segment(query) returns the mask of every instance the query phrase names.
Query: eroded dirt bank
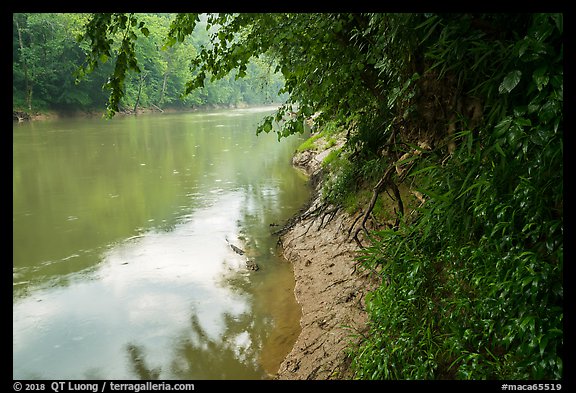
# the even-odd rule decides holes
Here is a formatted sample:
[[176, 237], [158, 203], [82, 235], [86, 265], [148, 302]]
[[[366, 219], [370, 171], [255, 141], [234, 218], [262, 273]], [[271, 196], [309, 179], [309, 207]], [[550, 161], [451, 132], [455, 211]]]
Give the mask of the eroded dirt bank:
[[355, 267], [354, 253], [357, 249], [356, 242], [348, 236], [348, 231], [354, 220], [344, 212], [328, 208], [319, 213], [317, 209], [320, 204], [318, 189], [321, 185], [321, 161], [329, 153], [330, 149], [318, 152], [308, 151], [294, 156], [293, 164], [305, 170], [316, 185], [315, 197], [307, 210], [295, 224], [280, 237], [281, 244], [285, 258], [292, 264], [295, 276], [295, 295], [302, 308], [301, 326], [302, 330], [293, 348], [281, 365], [275, 379], [311, 379], [349, 379], [353, 377], [347, 352], [350, 345], [358, 342], [360, 333], [366, 332], [368, 317], [366, 313], [364, 300], [366, 293], [377, 285], [376, 279], [361, 269]]

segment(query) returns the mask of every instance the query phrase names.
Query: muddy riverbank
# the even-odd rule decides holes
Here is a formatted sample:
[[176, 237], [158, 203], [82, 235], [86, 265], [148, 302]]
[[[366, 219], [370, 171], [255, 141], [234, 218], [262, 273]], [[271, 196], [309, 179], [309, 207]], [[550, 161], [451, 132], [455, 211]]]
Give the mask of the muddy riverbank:
[[358, 245], [347, 233], [353, 222], [353, 217], [340, 210], [327, 208], [319, 212], [320, 200], [320, 189], [322, 182], [322, 161], [332, 150], [342, 146], [338, 144], [328, 149], [321, 148], [296, 154], [293, 160], [295, 166], [301, 168], [310, 176], [310, 180], [315, 189], [310, 205], [280, 238], [284, 256], [293, 266], [295, 277], [295, 295], [302, 308], [302, 316], [300, 322], [302, 330], [293, 348], [280, 366], [276, 379], [316, 380], [335, 379], [353, 379], [348, 350], [359, 342], [360, 335], [367, 331], [368, 316], [365, 310], [365, 294], [378, 285], [376, 278], [356, 266], [354, 257]]

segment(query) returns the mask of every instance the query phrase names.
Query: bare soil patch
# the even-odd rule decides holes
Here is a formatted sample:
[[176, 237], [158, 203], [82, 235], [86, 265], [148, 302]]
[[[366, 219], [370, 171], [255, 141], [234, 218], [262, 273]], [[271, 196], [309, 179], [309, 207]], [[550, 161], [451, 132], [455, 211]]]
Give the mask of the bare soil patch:
[[[353, 379], [348, 350], [359, 342], [361, 334], [367, 331], [368, 316], [365, 310], [365, 294], [379, 285], [377, 278], [356, 266], [355, 253], [359, 248], [348, 232], [354, 219], [343, 211], [327, 210], [317, 215], [310, 215], [320, 204], [319, 192], [316, 192], [310, 207], [299, 217], [307, 217], [296, 222], [280, 239], [285, 258], [292, 263], [295, 276], [295, 296], [302, 308], [302, 316], [300, 322], [302, 330], [293, 348], [281, 365], [275, 379], [305, 380], [344, 379]], [[321, 161], [330, 151], [324, 150], [320, 152], [307, 151], [295, 156], [293, 162], [295, 166], [303, 168], [310, 176], [318, 191], [321, 184]]]

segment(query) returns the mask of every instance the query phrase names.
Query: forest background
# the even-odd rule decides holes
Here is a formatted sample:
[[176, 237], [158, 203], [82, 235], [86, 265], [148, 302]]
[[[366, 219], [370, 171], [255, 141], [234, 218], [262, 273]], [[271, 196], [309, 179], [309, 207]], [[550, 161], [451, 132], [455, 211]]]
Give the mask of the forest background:
[[[13, 110], [30, 115], [49, 112], [64, 113], [104, 113], [109, 93], [105, 87], [114, 70], [114, 61], [104, 62], [88, 75], [79, 72], [79, 68], [85, 64], [89, 45], [79, 40], [91, 14], [69, 13], [14, 13], [13, 18]], [[138, 109], [159, 110], [173, 109], [182, 110], [268, 104], [281, 102], [287, 97], [278, 93], [283, 86], [282, 76], [272, 71], [269, 63], [263, 58], [251, 60], [243, 78], [236, 78], [236, 74], [231, 74], [189, 94], [184, 94], [186, 83], [190, 77], [191, 62], [203, 45], [207, 45], [215, 28], [206, 29], [206, 15], [200, 21], [195, 33], [177, 45], [166, 47], [164, 41], [174, 14], [164, 13], [139, 14], [139, 20], [144, 23], [149, 33], [146, 40], [139, 40], [135, 47], [137, 59], [141, 72], [131, 74], [126, 78], [124, 95], [119, 112], [132, 113]]]

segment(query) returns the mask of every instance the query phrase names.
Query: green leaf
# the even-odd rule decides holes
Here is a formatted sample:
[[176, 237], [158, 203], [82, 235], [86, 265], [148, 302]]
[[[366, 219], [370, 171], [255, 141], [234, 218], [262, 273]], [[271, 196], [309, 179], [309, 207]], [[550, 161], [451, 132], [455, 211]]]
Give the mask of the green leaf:
[[528, 127], [532, 125], [531, 121], [528, 119], [520, 117], [519, 117], [514, 120], [515, 124], [521, 127]]
[[432, 165], [415, 171], [412, 171], [409, 176], [414, 176], [430, 171], [434, 170], [438, 170], [438, 166], [436, 165]]
[[271, 131], [273, 127], [272, 124], [272, 122], [270, 118], [269, 118], [265, 120], [263, 125], [262, 126], [262, 131], [266, 132], [267, 133]]
[[519, 325], [520, 329], [524, 331], [529, 324], [530, 330], [530, 331], [534, 331], [535, 327], [536, 318], [532, 315], [527, 315], [529, 316], [524, 317]]
[[518, 70], [514, 70], [509, 73], [503, 80], [499, 87], [499, 93], [502, 94], [508, 93], [512, 91], [518, 84], [521, 78], [522, 73]]
[[547, 336], [542, 336], [544, 337], [540, 337], [539, 342], [540, 355], [544, 357], [544, 353], [549, 340]]
[[512, 119], [510, 117], [506, 117], [495, 126], [494, 131], [494, 137], [497, 138], [503, 137], [510, 127], [512, 123]]
[[533, 74], [533, 79], [539, 91], [540, 91], [548, 84], [549, 80], [549, 75], [547, 74], [547, 70], [548, 70], [546, 65], [539, 67]]
[[495, 149], [502, 157], [506, 158], [506, 155], [502, 148], [498, 142], [497, 141], [494, 145]]
[[563, 29], [563, 14], [559, 13], [560, 14], [556, 14], [552, 15], [552, 19], [553, 19], [555, 23], [557, 28], [562, 35]]
[[461, 198], [462, 196], [467, 194], [470, 191], [476, 188], [483, 187], [486, 185], [486, 181], [482, 180], [474, 183], [465, 190], [459, 194], [457, 198]]
[[538, 115], [541, 121], [544, 123], [548, 122], [556, 117], [558, 112], [559, 105], [553, 101], [547, 101], [540, 109]]

